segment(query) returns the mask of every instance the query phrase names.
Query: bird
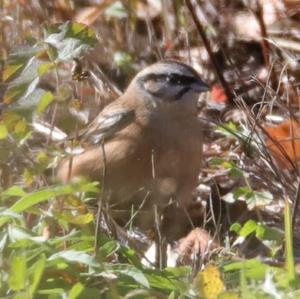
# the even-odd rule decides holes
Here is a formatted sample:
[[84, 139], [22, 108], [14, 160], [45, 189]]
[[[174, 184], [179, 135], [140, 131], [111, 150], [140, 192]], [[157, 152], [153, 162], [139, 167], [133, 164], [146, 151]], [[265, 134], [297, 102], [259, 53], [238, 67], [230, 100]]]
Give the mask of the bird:
[[[65, 158], [59, 166], [57, 175], [60, 182], [67, 183], [78, 177], [84, 177], [94, 181], [99, 181], [104, 195], [112, 210], [116, 221], [124, 225], [132, 215], [132, 207], [140, 212], [140, 217], [137, 221], [137, 225], [142, 228], [149, 228], [153, 223], [153, 213], [149, 211], [156, 205], [162, 209], [168, 206], [170, 200], [175, 200], [180, 207], [186, 207], [192, 199], [192, 193], [197, 184], [202, 158], [203, 135], [201, 122], [199, 121], [197, 105], [200, 93], [209, 91], [209, 87], [192, 67], [184, 63], [174, 60], [161, 60], [143, 69], [134, 77], [125, 91], [121, 96], [106, 106], [88, 126], [77, 134], [79, 139], [89, 145], [82, 153]], [[184, 217], [170, 220], [180, 225]], [[175, 223], [171, 223], [175, 230]]]

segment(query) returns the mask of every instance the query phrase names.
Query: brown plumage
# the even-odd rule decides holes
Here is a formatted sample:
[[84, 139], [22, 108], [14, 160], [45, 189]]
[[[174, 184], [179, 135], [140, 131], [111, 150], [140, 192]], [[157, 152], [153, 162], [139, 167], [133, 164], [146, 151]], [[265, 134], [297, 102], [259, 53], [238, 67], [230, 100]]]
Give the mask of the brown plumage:
[[167, 204], [170, 198], [176, 198], [183, 207], [191, 201], [191, 194], [197, 183], [198, 174], [201, 166], [202, 146], [202, 134], [201, 125], [197, 117], [197, 102], [199, 93], [208, 89], [193, 69], [186, 65], [175, 61], [162, 61], [148, 67], [139, 73], [133, 80], [123, 95], [104, 109], [80, 137], [94, 144], [83, 153], [72, 157], [72, 168], [70, 172], [70, 158], [65, 159], [61, 164], [58, 171], [58, 177], [64, 183], [75, 177], [82, 176], [101, 182], [105, 196], [110, 202], [114, 210], [124, 211], [115, 217], [119, 221], [128, 219], [132, 203], [137, 207], [145, 201], [143, 211], [137, 225], [148, 227], [153, 224], [153, 214], [146, 209], [152, 210], [153, 203], [164, 208]]

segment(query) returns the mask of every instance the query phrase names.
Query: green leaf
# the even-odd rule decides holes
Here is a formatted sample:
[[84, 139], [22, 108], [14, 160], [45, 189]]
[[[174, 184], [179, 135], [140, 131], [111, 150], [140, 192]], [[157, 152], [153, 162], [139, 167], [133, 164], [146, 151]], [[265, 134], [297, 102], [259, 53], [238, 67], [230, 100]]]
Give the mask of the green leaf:
[[234, 197], [237, 199], [244, 199], [244, 200], [248, 198], [251, 198], [253, 195], [253, 191], [248, 187], [242, 187], [238, 188], [235, 192], [234, 190]]
[[233, 223], [230, 227], [230, 231], [232, 231], [236, 233], [238, 233], [242, 227], [240, 223]]
[[9, 60], [8, 60], [10, 64], [15, 63], [15, 62], [20, 60], [24, 61], [28, 61], [30, 59], [35, 56], [38, 56], [39, 54], [44, 52], [46, 48], [44, 44], [40, 43], [33, 45], [29, 45], [17, 47], [16, 48], [13, 53], [9, 56]]
[[[57, 66], [55, 59], [66, 60], [81, 56], [85, 52], [90, 49], [96, 42], [96, 36], [93, 30], [84, 25], [75, 23], [68, 22], [57, 27], [53, 34], [49, 35], [45, 42], [41, 42], [37, 45], [25, 48], [22, 48], [18, 51], [10, 55], [8, 62], [4, 69], [3, 78], [8, 84], [7, 88], [3, 96], [3, 102], [9, 106], [9, 109], [21, 109], [34, 110], [39, 103], [37, 110], [39, 113], [43, 112], [53, 99], [48, 94], [44, 99], [40, 97], [46, 92], [38, 87], [39, 82], [41, 77], [49, 71]], [[45, 53], [48, 54], [45, 59]], [[52, 61], [49, 57], [53, 58]]]
[[100, 257], [104, 258], [104, 259], [115, 253], [120, 247], [120, 245], [117, 241], [113, 240], [106, 243], [102, 246], [100, 247], [99, 252]]
[[216, 131], [223, 134], [223, 135], [231, 137], [237, 137], [235, 136], [239, 135], [239, 130], [236, 124], [232, 122], [228, 122], [230, 123], [223, 124], [217, 127]]
[[78, 231], [74, 229], [70, 231], [69, 234], [66, 234], [62, 236], [58, 236], [51, 239], [50, 238], [48, 242], [52, 245], [62, 246], [65, 241], [70, 240], [80, 241], [82, 239], [88, 239], [92, 241], [94, 240], [94, 235], [92, 238], [91, 236], [85, 237], [85, 238], [80, 235], [79, 231]]
[[89, 223], [93, 221], [94, 217], [95, 216], [91, 213], [87, 213], [82, 215], [73, 215], [70, 213], [65, 212], [58, 215], [58, 218], [68, 222], [68, 223], [80, 225], [84, 225]]
[[55, 28], [51, 28], [56, 32], [51, 34], [47, 37], [46, 42], [57, 50], [58, 54], [58, 60], [64, 61], [79, 57], [89, 50], [95, 45], [96, 41], [96, 36], [94, 31], [88, 27], [82, 24], [76, 23], [67, 22]]
[[229, 169], [230, 170], [229, 175], [235, 177], [243, 177], [243, 171], [237, 166], [235, 162], [231, 161], [224, 161], [223, 164], [222, 164], [225, 169]]
[[9, 106], [10, 110], [13, 110], [24, 116], [29, 119], [31, 119], [32, 111], [34, 111], [39, 103], [41, 98], [45, 93], [45, 90], [42, 89], [38, 87], [36, 87], [31, 93], [24, 96], [23, 95], [19, 98], [13, 103]]
[[44, 254], [42, 254], [38, 261], [34, 263], [34, 264], [31, 269], [32, 273], [32, 279], [31, 283], [29, 287], [29, 292], [32, 296], [34, 294], [41, 280], [45, 267], [46, 262], [46, 258]]
[[22, 96], [26, 98], [31, 93], [35, 90], [39, 82], [39, 75], [37, 71], [38, 67], [42, 62], [34, 57], [32, 57], [27, 63], [22, 71], [15, 79], [10, 82], [6, 91], [4, 95], [4, 101], [7, 105], [17, 100], [22, 97]]
[[242, 178], [243, 176], [243, 171], [237, 167], [232, 167], [230, 170], [229, 175], [232, 177], [238, 178]]
[[[10, 224], [8, 227], [8, 232], [11, 243], [10, 247], [20, 247], [27, 246], [28, 242], [32, 243], [41, 244], [45, 242], [45, 237], [41, 236], [32, 236], [31, 232], [27, 231], [25, 228], [18, 226]], [[21, 245], [14, 246], [14, 242], [15, 244], [16, 242], [20, 242]], [[24, 242], [25, 240], [25, 244]]]
[[284, 219], [285, 237], [286, 257], [285, 264], [287, 271], [287, 275], [290, 283], [294, 283], [296, 278], [295, 260], [294, 258], [293, 237], [292, 215], [291, 206], [288, 196], [285, 197]]
[[44, 46], [42, 45], [38, 45], [40, 46], [31, 46], [17, 47], [17, 49], [12, 53], [9, 56], [7, 63], [4, 68], [3, 73], [3, 78], [2, 76], [4, 82], [10, 81], [20, 76], [20, 74], [28, 64], [30, 60], [31, 59], [40, 52], [44, 51]]
[[9, 281], [8, 281], [10, 289], [16, 291], [24, 289], [26, 285], [26, 278], [27, 270], [26, 261], [26, 257], [22, 255], [16, 255], [12, 258], [9, 276]]
[[[143, 286], [144, 287], [149, 288], [150, 286], [148, 279], [149, 277], [143, 273], [144, 272], [130, 265], [113, 265], [112, 270], [113, 275], [114, 274], [118, 274], [118, 273], [129, 277], [131, 278], [139, 284]], [[108, 275], [111, 272], [111, 271], [108, 271]], [[106, 272], [101, 272], [104, 273]]]
[[150, 274], [146, 274], [146, 276], [152, 288], [155, 288], [170, 291], [175, 291], [183, 287], [179, 284], [184, 284], [183, 282], [175, 280], [169, 279], [166, 275], [166, 277], [161, 274], [157, 273], [152, 273]]
[[74, 299], [78, 298], [79, 295], [83, 292], [84, 288], [84, 286], [80, 283], [79, 282], [75, 284], [72, 288], [69, 293], [68, 299]]
[[116, 2], [112, 4], [112, 5], [105, 9], [105, 15], [112, 17], [120, 18], [120, 19], [128, 17], [128, 14], [122, 3], [120, 1], [116, 1]]
[[45, 92], [42, 96], [37, 106], [36, 111], [41, 114], [42, 113], [44, 112], [49, 105], [54, 99], [54, 97], [52, 93], [50, 92]]
[[209, 160], [209, 165], [214, 166], [218, 165], [222, 165], [224, 163], [225, 159], [218, 157], [213, 157], [213, 158]]
[[255, 232], [257, 227], [257, 223], [253, 220], [252, 221], [251, 219], [247, 221], [242, 227], [239, 232], [238, 232], [240, 236], [245, 237], [249, 236], [251, 233]]
[[270, 269], [274, 269], [274, 267], [271, 267], [262, 263], [260, 260], [256, 259], [250, 259], [239, 262], [231, 262], [224, 266], [224, 269], [223, 267], [225, 273], [227, 272], [239, 270], [243, 270], [246, 277], [246, 278], [257, 279], [264, 279], [266, 274], [266, 271]]
[[140, 259], [136, 253], [133, 249], [126, 246], [121, 246], [119, 250], [120, 254], [121, 254], [128, 259], [129, 263], [133, 265], [138, 268], [141, 268], [142, 266], [141, 260]]
[[[101, 288], [96, 288], [96, 287], [94, 288], [84, 288], [80, 294], [79, 298], [82, 299], [88, 299], [101, 298], [105, 297], [105, 294]], [[107, 297], [109, 297], [108, 295]]]
[[270, 192], [266, 191], [261, 192], [257, 191], [253, 191], [252, 193], [246, 200], [247, 205], [250, 210], [260, 206], [265, 206], [269, 204], [273, 201], [273, 196]]
[[12, 297], [12, 299], [31, 299], [31, 296], [30, 298], [26, 291], [24, 291], [22, 292], [20, 294], [20, 292]]
[[270, 240], [275, 241], [279, 244], [282, 244], [284, 237], [283, 232], [275, 228], [272, 228], [265, 225], [261, 223], [258, 223], [257, 226], [256, 233], [256, 237], [261, 240]]
[[52, 261], [58, 259], [63, 259], [70, 262], [82, 263], [83, 264], [94, 267], [98, 267], [100, 266], [99, 264], [94, 257], [84, 252], [72, 250], [65, 250], [67, 251], [62, 251], [55, 254], [54, 254], [48, 258], [48, 261]]
[[5, 93], [3, 97], [3, 102], [6, 104], [10, 104], [16, 100], [23, 94], [25, 93], [28, 87], [28, 84], [26, 83], [24, 84], [22, 84], [14, 86], [9, 86]]
[[50, 295], [48, 298], [64, 298], [62, 297], [54, 297], [54, 296], [52, 297], [51, 295], [61, 295], [64, 293], [64, 289], [62, 288], [52, 288], [50, 289], [45, 289], [37, 291], [37, 294], [44, 295]]
[[14, 212], [8, 209], [0, 209], [0, 227], [4, 224], [10, 221], [11, 220], [21, 220], [22, 222], [23, 218], [22, 215], [18, 214], [19, 213], [14, 213]]
[[45, 51], [45, 45], [42, 44], [33, 46], [20, 47], [13, 53], [9, 56], [7, 65], [5, 66], [4, 71], [3, 78], [8, 84], [7, 88], [4, 94], [3, 99], [4, 103], [9, 104], [15, 102], [25, 95], [25, 93], [27, 97], [31, 92], [35, 90], [39, 80], [39, 75], [37, 71], [39, 65], [43, 63], [43, 62], [35, 57], [39, 53]]
[[114, 53], [113, 59], [115, 64], [119, 67], [125, 71], [127, 71], [131, 69], [132, 65], [132, 58], [129, 53], [123, 52], [119, 52], [121, 51]]
[[226, 291], [222, 293], [218, 296], [218, 299], [241, 299], [241, 298], [238, 292], [228, 291]]
[[15, 203], [10, 209], [16, 212], [21, 212], [37, 204], [50, 199], [54, 197], [69, 194], [76, 192], [94, 192], [99, 193], [95, 183], [87, 183], [85, 184], [68, 185], [60, 186], [55, 186], [31, 193], [24, 196]]

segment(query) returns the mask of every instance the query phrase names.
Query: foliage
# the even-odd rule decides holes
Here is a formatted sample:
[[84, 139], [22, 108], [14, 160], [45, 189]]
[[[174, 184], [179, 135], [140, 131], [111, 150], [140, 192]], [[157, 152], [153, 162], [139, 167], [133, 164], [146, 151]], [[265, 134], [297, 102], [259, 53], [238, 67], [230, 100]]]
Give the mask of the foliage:
[[[1, 7], [7, 16], [1, 14], [0, 23], [4, 29], [1, 38], [1, 70], [3, 83], [0, 92], [1, 99], [0, 140], [0, 297], [4, 299], [57, 298], [202, 298], [206, 299], [225, 298], [300, 298], [300, 285], [293, 243], [293, 223], [290, 199], [296, 194], [295, 187], [272, 163], [268, 147], [260, 137], [260, 122], [250, 109], [238, 105], [248, 118], [248, 122], [229, 121], [218, 125], [215, 132], [220, 139], [230, 143], [229, 154], [220, 154], [208, 161], [209, 170], [235, 184], [219, 197], [229, 204], [244, 202], [249, 210], [256, 213], [258, 217], [231, 224], [227, 241], [219, 255], [213, 255], [209, 263], [203, 262], [201, 271], [195, 271], [189, 266], [179, 266], [160, 270], [142, 264], [142, 253], [125, 240], [120, 240], [107, 233], [108, 229], [101, 223], [100, 233], [97, 224], [97, 214], [91, 204], [101, 193], [101, 185], [82, 181], [75, 184], [59, 185], [55, 179], [55, 170], [59, 160], [64, 155], [61, 144], [52, 141], [61, 131], [55, 127], [58, 123], [66, 130], [77, 128], [91, 120], [86, 110], [93, 111], [95, 106], [84, 107], [92, 88], [92, 99], [108, 85], [114, 87], [104, 75], [100, 81], [92, 82], [89, 66], [81, 66], [81, 58], [89, 55], [112, 76], [123, 87], [137, 69], [173, 51], [181, 57], [193, 58], [193, 48], [199, 45], [197, 32], [191, 28], [185, 1], [174, 1], [173, 11], [166, 4], [156, 13], [158, 0], [147, 5], [138, 1], [104, 1], [100, 5], [90, 5], [90, 12], [86, 18], [77, 1], [53, 1], [53, 5], [40, 2], [40, 8], [35, 7], [32, 1], [23, 1], [2, 2]], [[284, 198], [284, 228], [267, 222], [263, 216], [264, 208], [272, 205], [279, 198]], [[244, 256], [238, 252], [251, 238], [259, 241], [267, 251], [266, 258]], [[263, 97], [268, 97], [273, 110], [273, 98], [279, 97], [279, 108], [283, 105], [284, 94], [280, 89], [280, 81], [275, 94], [268, 94], [270, 87], [267, 81]], [[61, 24], [43, 26], [34, 19], [40, 18], [39, 9], [49, 17], [53, 14]], [[35, 133], [36, 120], [46, 120], [49, 125], [46, 138]], [[218, 22], [207, 22], [206, 34], [215, 42], [220, 38], [211, 24]], [[18, 26], [8, 25], [10, 15], [15, 16], [19, 11], [24, 13], [17, 16]], [[68, 20], [79, 19], [92, 25], [98, 19], [100, 25], [92, 27]], [[36, 26], [31, 31], [25, 26], [29, 19]], [[227, 95], [218, 88], [223, 103], [228, 100]], [[74, 61], [78, 71], [76, 75], [70, 68]], [[280, 77], [284, 62], [280, 61], [279, 65]], [[173, 12], [174, 20], [169, 20], [170, 13], [165, 9]], [[264, 162], [263, 166], [257, 163], [257, 156]], [[236, 40], [229, 40], [228, 44], [236, 44]], [[14, 28], [8, 35], [7, 27]], [[204, 62], [207, 68], [211, 68], [210, 63]], [[275, 72], [279, 68], [274, 61]], [[255, 12], [250, 4], [246, 7]], [[234, 3], [228, 7], [236, 9]], [[214, 12], [208, 9], [213, 18]]]

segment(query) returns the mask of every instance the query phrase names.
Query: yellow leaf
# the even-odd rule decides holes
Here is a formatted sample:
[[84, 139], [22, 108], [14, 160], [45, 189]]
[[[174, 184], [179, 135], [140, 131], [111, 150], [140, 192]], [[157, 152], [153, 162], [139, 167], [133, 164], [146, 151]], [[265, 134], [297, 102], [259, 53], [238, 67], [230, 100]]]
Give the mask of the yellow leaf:
[[27, 121], [24, 119], [20, 119], [22, 120], [19, 120], [16, 124], [14, 128], [14, 133], [19, 134], [25, 134], [27, 130], [28, 126], [27, 125]]
[[0, 139], [5, 139], [7, 137], [8, 133], [7, 128], [4, 124], [0, 124]]
[[83, 215], [73, 215], [70, 213], [65, 212], [60, 215], [60, 218], [68, 222], [68, 223], [80, 225], [84, 225], [89, 223], [93, 221], [94, 219], [94, 217], [92, 213], [88, 213]]
[[17, 113], [11, 111], [7, 111], [3, 113], [3, 121], [5, 124], [8, 130], [9, 131], [13, 131], [17, 123], [21, 118]]
[[3, 98], [3, 102], [6, 104], [10, 104], [21, 96], [26, 90], [28, 86], [28, 84], [27, 83], [23, 84], [17, 85], [7, 89], [4, 94]]
[[71, 103], [70, 104], [71, 107], [78, 111], [80, 111], [81, 108], [82, 110], [82, 104], [80, 100], [78, 99], [73, 99]]
[[55, 64], [53, 63], [44, 63], [40, 65], [39, 65], [37, 70], [39, 75], [40, 76], [44, 75], [46, 73], [50, 70], [54, 68], [55, 68]]
[[198, 273], [196, 277], [196, 286], [204, 299], [217, 299], [219, 295], [223, 292], [224, 288], [224, 284], [219, 271], [217, 267], [212, 265], [208, 265], [204, 271]]
[[28, 186], [32, 184], [35, 180], [35, 178], [33, 174], [27, 169], [26, 168], [23, 172], [22, 176], [26, 185]]
[[5, 82], [13, 76], [19, 69], [23, 67], [23, 63], [19, 63], [21, 64], [16, 64], [8, 65], [6, 66], [3, 72], [2, 78], [4, 82]]
[[45, 152], [42, 151], [37, 154], [36, 159], [37, 163], [45, 167], [49, 164], [51, 160], [49, 156], [48, 156], [46, 152]]
[[39, 113], [43, 113], [49, 105], [54, 99], [54, 97], [52, 93], [50, 92], [45, 92], [42, 96], [40, 100], [36, 109], [37, 112]]

